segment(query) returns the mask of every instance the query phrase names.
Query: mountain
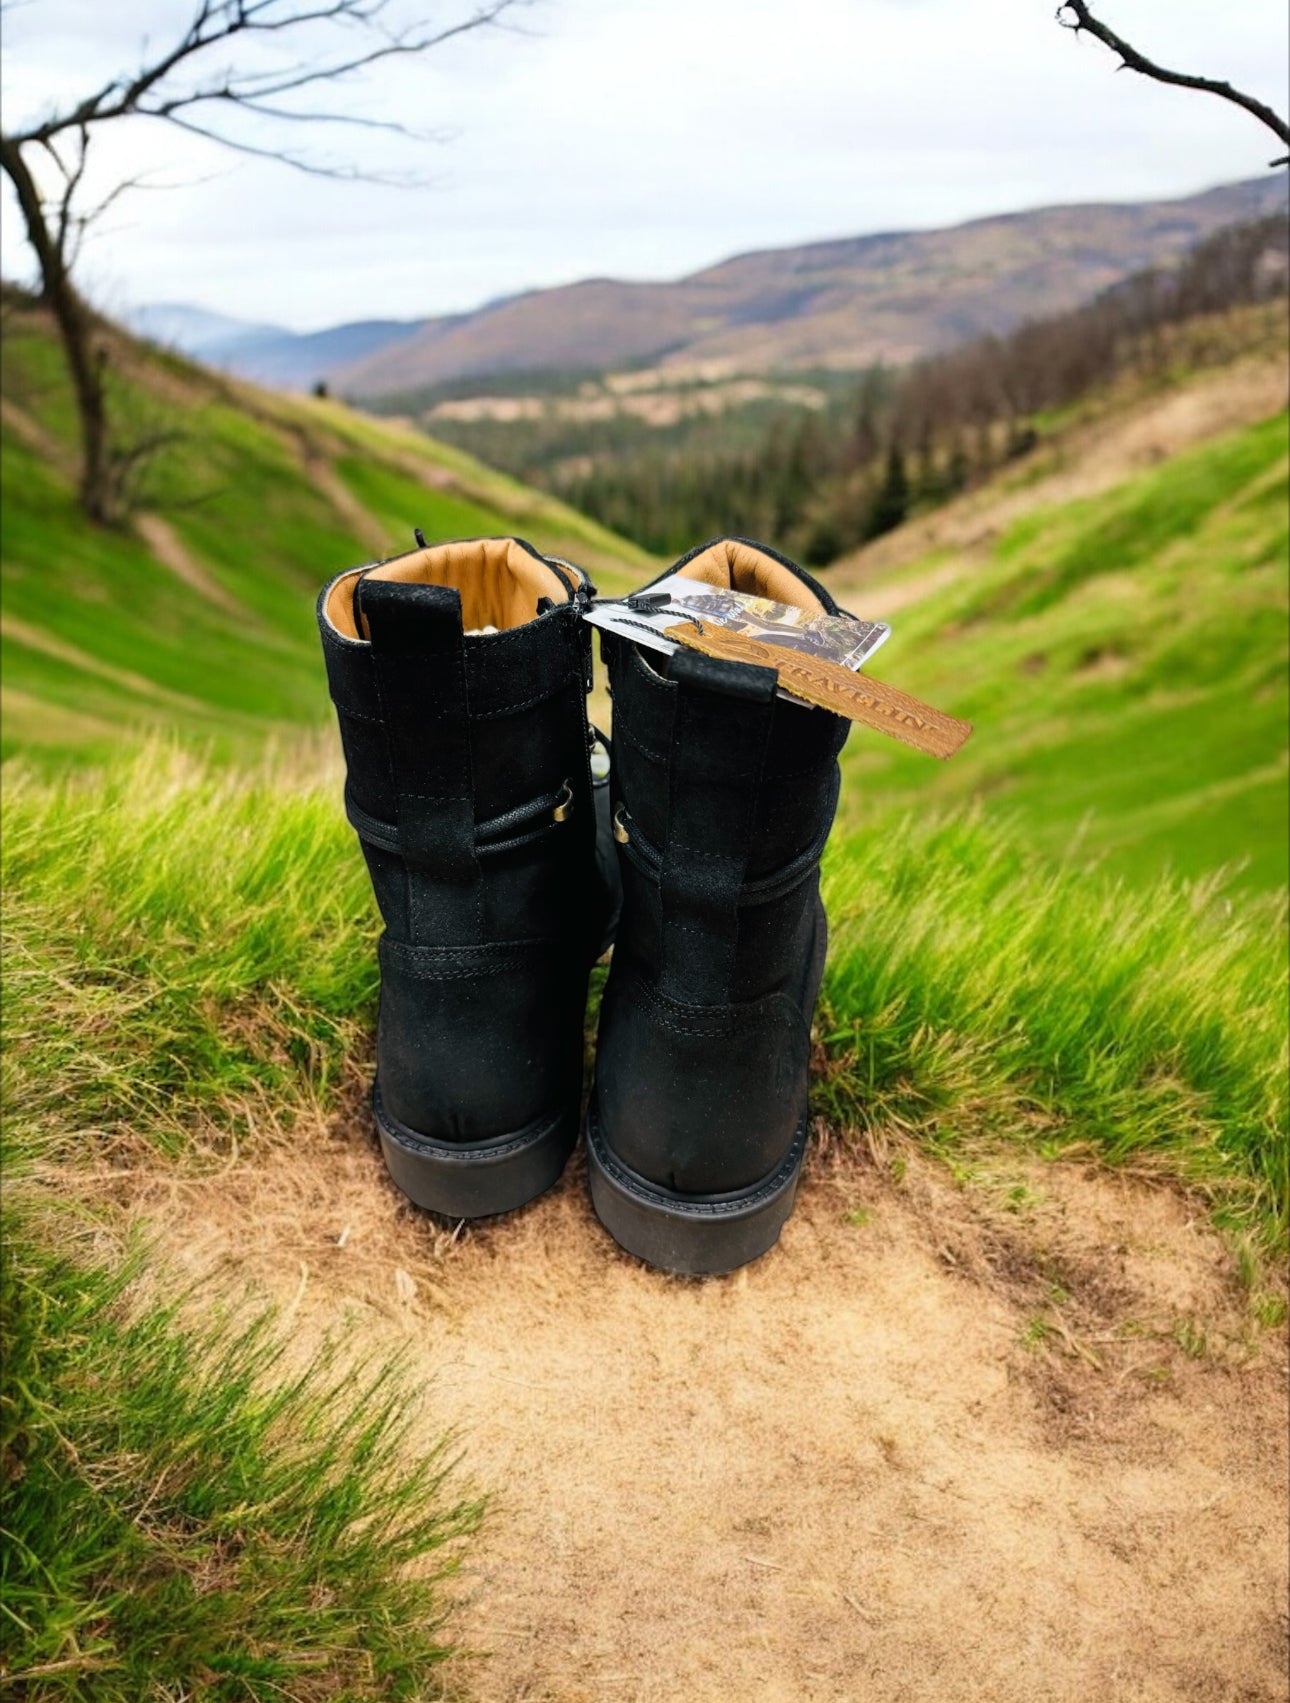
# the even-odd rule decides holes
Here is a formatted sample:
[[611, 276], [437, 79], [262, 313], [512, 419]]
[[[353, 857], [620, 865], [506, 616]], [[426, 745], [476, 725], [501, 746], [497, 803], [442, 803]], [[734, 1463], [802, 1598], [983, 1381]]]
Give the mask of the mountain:
[[941, 230], [881, 234], [742, 255], [673, 283], [637, 283], [598, 279], [510, 298], [453, 320], [428, 320], [407, 338], [330, 373], [332, 386], [357, 398], [406, 393], [467, 375], [554, 368], [603, 369], [629, 363], [658, 362], [666, 367], [761, 372], [777, 368], [856, 368], [878, 360], [896, 364], [1032, 317], [1077, 305], [1133, 271], [1170, 262], [1222, 225], [1276, 211], [1287, 202], [1285, 173], [1169, 202], [1065, 206], [985, 219]]
[[978, 220], [940, 230], [886, 233], [744, 254], [675, 282], [648, 283], [598, 279], [500, 298], [468, 313], [409, 321], [371, 319], [304, 334], [171, 303], [138, 309], [128, 317], [132, 330], [225, 370], [266, 385], [304, 390], [321, 381], [356, 399], [403, 394], [471, 375], [572, 368], [599, 370], [653, 360], [673, 369], [706, 366], [725, 372], [819, 367], [849, 369], [878, 360], [893, 364], [1077, 304], [1135, 270], [1169, 263], [1220, 226], [1279, 210], [1287, 201], [1286, 178], [1280, 173], [1168, 202], [1069, 205]]
[[182, 303], [148, 304], [128, 311], [121, 316], [122, 322], [138, 335], [165, 346], [196, 357], [219, 350], [226, 345], [262, 339], [269, 340], [291, 336], [283, 328], [266, 322], [252, 322]]
[[350, 322], [313, 333], [296, 333], [276, 325], [242, 320], [182, 304], [167, 303], [144, 306], [125, 315], [127, 326], [139, 335], [257, 383], [285, 389], [308, 389], [336, 368], [359, 362], [417, 331], [423, 322], [392, 320]]

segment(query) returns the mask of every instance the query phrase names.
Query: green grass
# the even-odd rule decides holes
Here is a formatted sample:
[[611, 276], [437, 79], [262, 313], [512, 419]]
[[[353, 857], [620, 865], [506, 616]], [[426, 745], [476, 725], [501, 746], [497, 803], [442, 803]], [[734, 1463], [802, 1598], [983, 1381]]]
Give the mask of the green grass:
[[348, 1067], [366, 1055], [377, 984], [374, 944], [378, 923], [363, 865], [337, 803], [338, 783], [321, 791], [291, 782], [286, 763], [251, 774], [206, 765], [178, 750], [154, 747], [136, 761], [114, 766], [104, 778], [74, 775], [52, 785], [11, 764], [7, 782], [3, 851], [7, 973], [4, 979], [10, 1117], [73, 1156], [86, 1131], [142, 1138], [176, 1152], [189, 1145], [195, 1125], [217, 1139], [269, 1105], [281, 1114], [333, 1095]]
[[946, 1151], [984, 1134], [1052, 1153], [1080, 1146], [1114, 1163], [1130, 1162], [1160, 1169], [1209, 1195], [1223, 1220], [1274, 1249], [1284, 1244], [1290, 1201], [1287, 1192], [1287, 914], [1283, 895], [1235, 901], [1216, 878], [1195, 885], [1167, 879], [1141, 890], [1074, 864], [1056, 864], [1023, 849], [1018, 837], [969, 814], [936, 822], [890, 821], [882, 834], [832, 846], [825, 886], [833, 932], [821, 1019], [830, 1060], [815, 1093], [820, 1110], [847, 1127], [902, 1125]]
[[126, 1703], [179, 1697], [211, 1703], [278, 1698], [424, 1699], [443, 1694], [434, 1676], [444, 1658], [442, 1580], [479, 1509], [453, 1494], [443, 1448], [415, 1457], [406, 1440], [417, 1407], [394, 1366], [358, 1368], [326, 1353], [295, 1371], [271, 1319], [191, 1327], [171, 1308], [130, 1304], [137, 1259], [107, 1270], [82, 1246], [89, 1228], [24, 1193], [20, 1207], [7, 1207], [2, 1278], [3, 1382], [0, 1398], [0, 1620], [5, 1688], [11, 1695], [80, 1703]]
[[313, 608], [319, 586], [345, 566], [411, 547], [414, 525], [431, 538], [532, 532], [543, 547], [587, 563], [611, 589], [622, 590], [654, 571], [646, 555], [565, 507], [407, 429], [358, 417], [337, 403], [273, 396], [122, 340], [111, 388], [123, 435], [158, 424], [177, 434], [149, 463], [143, 508], [160, 514], [217, 595], [213, 597], [160, 561], [140, 535], [85, 526], [75, 498], [76, 429], [61, 358], [40, 316], [15, 310], [5, 329], [4, 397], [20, 414], [0, 431], [4, 491], [5, 751], [44, 749], [47, 766], [100, 758], [122, 739], [160, 727], [228, 758], [246, 761], [266, 742], [329, 721]]
[[[970, 814], [929, 826], [893, 818], [866, 838], [835, 841], [825, 871], [833, 935], [821, 1023], [830, 1060], [817, 1089], [817, 1107], [847, 1129], [894, 1119], [947, 1148], [985, 1132], [1050, 1149], [1080, 1145], [1116, 1162], [1148, 1163], [1209, 1194], [1226, 1220], [1279, 1247], [1287, 1229], [1284, 901], [1229, 898], [1220, 884], [1162, 881], [1143, 890], [1021, 849], [1016, 837]], [[69, 1157], [88, 1146], [145, 1140], [179, 1155], [194, 1142], [216, 1146], [270, 1105], [276, 1123], [334, 1100], [352, 1071], [366, 1069], [376, 988], [374, 905], [339, 804], [339, 780], [290, 780], [284, 770], [245, 777], [155, 751], [101, 778], [48, 782], [21, 770], [9, 778], [4, 847], [8, 973], [5, 979], [11, 1124]]]
[[[975, 723], [974, 738], [944, 766], [872, 735], [853, 734], [845, 759], [847, 821], [854, 826], [903, 797], [936, 805], [978, 799], [1045, 851], [1058, 855], [1077, 838], [1088, 858], [1143, 884], [1167, 868], [1195, 878], [1224, 864], [1249, 891], [1281, 888], [1287, 878], [1287, 422], [1283, 414], [1172, 459], [1098, 497], [1040, 509], [1012, 523], [992, 545], [960, 561], [958, 577], [892, 617], [894, 633], [874, 672]], [[950, 564], [934, 556], [901, 569], [901, 578]], [[866, 594], [839, 584], [838, 589], [863, 614]]]
[[139, 1310], [130, 1287], [143, 1258], [97, 1263], [94, 1250], [112, 1223], [51, 1202], [52, 1182], [73, 1167], [150, 1148], [180, 1164], [219, 1150], [263, 1116], [289, 1126], [301, 1113], [333, 1102], [366, 1064], [375, 985], [370, 894], [332, 795], [289, 785], [284, 769], [249, 781], [228, 767], [157, 747], [101, 777], [79, 771], [52, 783], [11, 763], [6, 791], [4, 1040], [5, 1198], [19, 1204], [4, 1226], [3, 1672], [31, 1676], [25, 1695], [112, 1703], [176, 1696], [202, 1700], [438, 1697], [435, 1671], [444, 1653], [441, 1548], [473, 1527], [477, 1510], [451, 1495], [441, 1452], [412, 1454], [404, 1435], [416, 1409], [390, 1364], [356, 1372], [347, 1352], [294, 1372], [271, 1321], [195, 1329], [182, 1308]]

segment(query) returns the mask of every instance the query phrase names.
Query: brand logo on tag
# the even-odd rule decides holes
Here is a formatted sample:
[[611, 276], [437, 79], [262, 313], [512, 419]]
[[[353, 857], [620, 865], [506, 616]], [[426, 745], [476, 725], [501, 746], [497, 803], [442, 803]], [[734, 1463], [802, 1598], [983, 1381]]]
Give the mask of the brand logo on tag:
[[728, 631], [705, 623], [701, 628], [685, 621], [665, 628], [667, 638], [712, 657], [775, 669], [780, 688], [804, 701], [885, 733], [942, 760], [954, 755], [970, 735], [973, 727], [869, 676], [860, 676], [837, 663], [746, 634]]

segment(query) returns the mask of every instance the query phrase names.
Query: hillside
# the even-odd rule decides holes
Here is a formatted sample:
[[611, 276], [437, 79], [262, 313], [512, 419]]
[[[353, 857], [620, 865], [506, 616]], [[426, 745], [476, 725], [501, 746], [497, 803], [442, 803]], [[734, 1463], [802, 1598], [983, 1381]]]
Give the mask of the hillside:
[[833, 566], [827, 582], [844, 604], [865, 617], [889, 617], [895, 629], [875, 671], [975, 722], [976, 734], [956, 760], [938, 768], [890, 741], [852, 740], [847, 748], [849, 818], [860, 822], [903, 798], [918, 809], [976, 799], [1052, 855], [1071, 850], [1139, 880], [1166, 866], [1191, 877], [1228, 864], [1250, 888], [1281, 888], [1287, 879], [1287, 380], [1284, 350], [1246, 359], [1135, 400], [1101, 396], [1019, 469]]
[[566, 507], [408, 429], [373, 421], [332, 402], [266, 393], [119, 337], [114, 356], [120, 371], [118, 405], [129, 433], [171, 436], [148, 464], [145, 505], [128, 534], [88, 529], [75, 505], [73, 420], [60, 355], [40, 314], [16, 304], [6, 320], [3, 390], [3, 748], [102, 754], [128, 729], [159, 726], [210, 741], [222, 752], [248, 751], [270, 735], [323, 726], [329, 718], [311, 606], [320, 583], [343, 566], [410, 545], [417, 524], [431, 537], [517, 532], [577, 558], [610, 586], [640, 577], [648, 558]]
[[1159, 875], [1252, 857], [1246, 887], [1275, 885], [1284, 860], [1285, 597], [1285, 354], [1265, 353], [1091, 396], [1005, 474], [827, 570], [852, 607], [894, 619], [878, 673], [976, 719], [976, 738], [946, 767], [857, 729], [847, 747], [843, 818], [825, 857], [830, 957], [815, 1031], [810, 1148], [796, 1209], [775, 1252], [729, 1279], [678, 1280], [622, 1254], [592, 1216], [580, 1154], [550, 1193], [508, 1217], [455, 1226], [409, 1207], [386, 1176], [369, 1117], [379, 920], [342, 803], [311, 612], [318, 581], [421, 524], [441, 532], [514, 525], [590, 564], [611, 591], [654, 567], [574, 513], [411, 433], [329, 405], [272, 398], [122, 340], [113, 351], [136, 431], [180, 431], [150, 465], [147, 504], [132, 535], [91, 532], [71, 504], [70, 420], [57, 355], [38, 316], [7, 303], [4, 409], [5, 728], [4, 1239], [0, 1317], [0, 1523], [7, 1536], [0, 1672], [15, 1694], [78, 1703], [553, 1697], [657, 1703], [835, 1703], [855, 1697], [1024, 1703], [1103, 1697], [1284, 1699], [1286, 1412], [1286, 898]]
[[1271, 176], [1171, 202], [1066, 206], [980, 220], [938, 231], [887, 233], [739, 256], [671, 284], [592, 280], [503, 300], [464, 316], [428, 320], [412, 335], [328, 374], [334, 388], [358, 397], [407, 392], [467, 374], [557, 368], [598, 369], [653, 361], [667, 368], [755, 372], [794, 367], [859, 368], [878, 361], [894, 364], [1079, 303], [1130, 272], [1171, 261], [1222, 225], [1277, 210], [1286, 203], [1285, 177]]
[[[848, 744], [847, 821], [860, 826], [893, 807], [982, 802], [1055, 854], [1072, 840], [1138, 881], [1167, 865], [1189, 875], [1236, 862], [1248, 887], [1275, 887], [1285, 880], [1285, 352], [1282, 338], [1213, 369], [1147, 388], [1128, 382], [1047, 425], [1040, 449], [998, 478], [826, 571], [839, 597], [863, 615], [891, 615], [896, 630], [876, 672], [977, 722], [977, 735], [957, 760], [943, 767], [859, 732]], [[5, 751], [101, 757], [129, 730], [168, 728], [229, 756], [329, 725], [311, 612], [315, 589], [335, 567], [401, 546], [415, 524], [438, 536], [515, 530], [586, 564], [610, 593], [653, 572], [649, 558], [560, 505], [405, 427], [360, 416], [335, 402], [274, 396], [123, 341], [130, 405], [183, 426], [155, 463], [152, 494], [131, 535], [84, 528], [71, 495], [70, 416], [57, 353], [36, 313], [11, 319], [4, 372], [3, 696]]]
[[1281, 209], [1287, 200], [1284, 177], [1272, 175], [1168, 202], [1070, 205], [983, 219], [947, 229], [876, 234], [739, 255], [675, 282], [646, 283], [598, 278], [503, 298], [468, 312], [410, 322], [362, 321], [305, 334], [228, 318], [173, 303], [143, 307], [130, 316], [133, 329], [259, 383], [304, 389], [323, 379], [345, 394], [366, 398], [424, 390], [467, 375], [570, 369], [582, 373], [655, 362], [673, 376], [694, 368], [756, 374], [782, 368], [857, 368], [877, 359], [894, 364], [1085, 301], [1101, 289], [1143, 266], [1166, 264], [1219, 227]]

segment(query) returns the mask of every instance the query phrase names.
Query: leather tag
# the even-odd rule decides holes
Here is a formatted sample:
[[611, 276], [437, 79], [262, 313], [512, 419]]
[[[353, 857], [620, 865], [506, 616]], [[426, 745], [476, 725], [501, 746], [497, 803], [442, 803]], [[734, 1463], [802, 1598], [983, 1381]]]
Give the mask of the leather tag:
[[666, 637], [709, 656], [775, 670], [780, 686], [796, 697], [891, 736], [943, 761], [960, 749], [972, 732], [971, 724], [940, 711], [895, 688], [830, 661], [709, 624], [700, 632], [691, 622], [680, 622], [666, 629]]

